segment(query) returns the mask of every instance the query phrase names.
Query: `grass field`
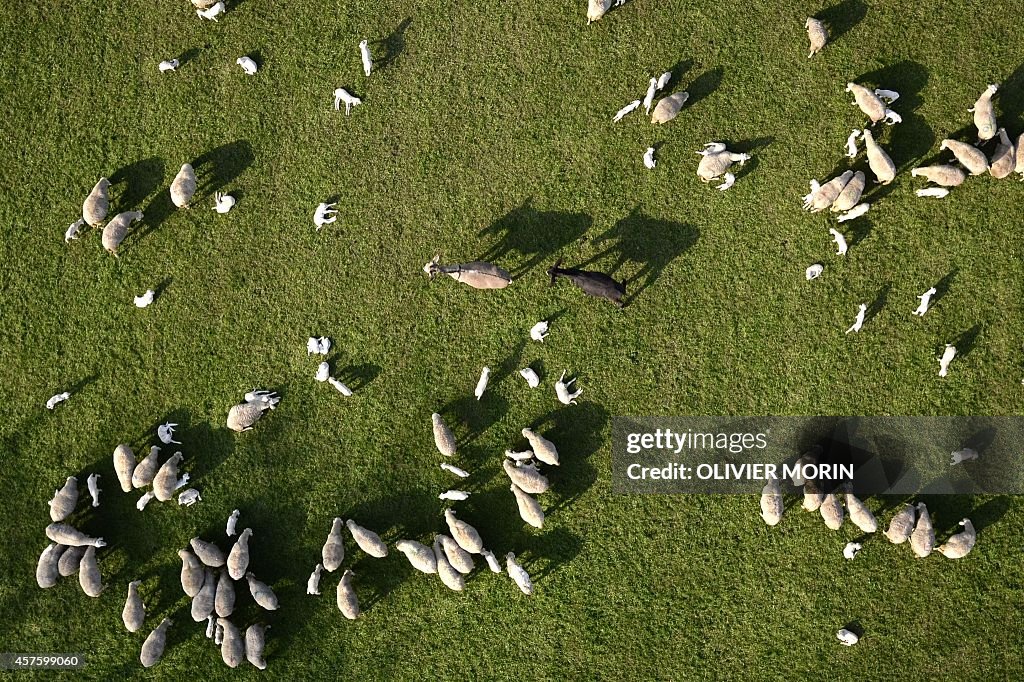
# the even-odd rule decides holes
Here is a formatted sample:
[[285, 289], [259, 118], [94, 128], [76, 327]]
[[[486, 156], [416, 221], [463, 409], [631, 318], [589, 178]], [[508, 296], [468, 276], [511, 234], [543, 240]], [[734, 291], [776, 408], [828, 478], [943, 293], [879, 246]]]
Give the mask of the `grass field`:
[[[269, 622], [267, 674], [289, 679], [555, 678], [684, 679], [1014, 679], [1022, 672], [1020, 558], [1024, 505], [1014, 497], [928, 499], [941, 541], [966, 514], [980, 527], [977, 549], [964, 560], [914, 560], [908, 548], [874, 539], [853, 563], [840, 554], [856, 528], [831, 533], [813, 515], [792, 512], [773, 530], [760, 522], [754, 497], [613, 496], [609, 471], [611, 416], [659, 414], [1021, 414], [1024, 404], [1022, 184], [974, 177], [942, 201], [918, 199], [908, 169], [936, 156], [943, 137], [971, 135], [969, 108], [988, 83], [1002, 83], [996, 113], [1013, 138], [1024, 130], [1024, 60], [1016, 39], [1020, 13], [1010, 3], [963, 0], [942, 6], [845, 0], [825, 12], [837, 36], [821, 55], [808, 61], [803, 20], [823, 8], [812, 2], [631, 0], [588, 28], [584, 3], [233, 2], [218, 23], [200, 21], [186, 1], [6, 5], [0, 12], [1, 135], [0, 426], [5, 541], [0, 556], [0, 651], [85, 653], [90, 678], [255, 675], [251, 665], [231, 673], [189, 615], [175, 552], [195, 535], [223, 541], [223, 521], [234, 507], [253, 530], [252, 567], [280, 595], [282, 610], [266, 615], [240, 595], [235, 623]], [[534, 577], [536, 596], [524, 598], [507, 577], [478, 572], [461, 595], [412, 570], [400, 553], [375, 561], [348, 549], [365, 615], [348, 623], [333, 604], [337, 575], [323, 578], [321, 598], [306, 597], [305, 584], [334, 516], [353, 517], [387, 539], [426, 538], [444, 527], [437, 493], [456, 483], [439, 469], [429, 427], [433, 411], [444, 413], [464, 443], [455, 462], [471, 471], [472, 498], [456, 506], [498, 552], [516, 551]], [[843, 142], [864, 119], [843, 90], [849, 79], [899, 91], [903, 123], [880, 133], [901, 174], [873, 197], [869, 216], [847, 225], [850, 253], [839, 259], [827, 233], [835, 219], [799, 207], [808, 182], [844, 167]], [[90, 600], [72, 578], [41, 591], [32, 579], [53, 490], [70, 474], [102, 473], [103, 505], [75, 522], [112, 543], [99, 556], [107, 593]], [[143, 449], [164, 420], [179, 422], [185, 465], [205, 499], [193, 508], [153, 504], [141, 514], [116, 484], [110, 454], [121, 441]], [[538, 425], [562, 450], [540, 532], [520, 522], [498, 458], [525, 425]], [[116, 260], [102, 251], [96, 230], [65, 246], [62, 233], [101, 174], [113, 179], [111, 212], [141, 208], [147, 218], [129, 233]], [[625, 310], [585, 297], [564, 281], [549, 289], [544, 271], [559, 256], [630, 279]], [[612, 125], [614, 111], [643, 94], [649, 77], [669, 68], [692, 100], [673, 123], [657, 128], [636, 113]], [[481, 293], [449, 280], [428, 281], [420, 268], [437, 252], [449, 263], [487, 256], [515, 273], [509, 289]], [[724, 194], [698, 182], [695, 150], [714, 139], [754, 155], [734, 187]], [[253, 431], [237, 435], [223, 427], [227, 409], [255, 386], [279, 391], [284, 400]], [[312, 379], [316, 364], [303, 347], [312, 334], [332, 337], [331, 363], [357, 391], [349, 400]], [[197, 164], [201, 197], [190, 211], [172, 210], [166, 189], [183, 162]], [[119, 622], [126, 582], [140, 578], [148, 612], [144, 632], [131, 636]], [[165, 616], [175, 618], [164, 659], [148, 673], [137, 662], [144, 635]], [[564, 367], [580, 376], [580, 405], [560, 406], [550, 386]], [[342, 218], [318, 233], [310, 221], [316, 204], [337, 196]], [[910, 316], [919, 293], [943, 280], [947, 291], [924, 319]], [[331, 109], [332, 91], [343, 85], [364, 99], [350, 117]], [[944, 381], [937, 377], [939, 350], [954, 339], [961, 352]], [[854, 620], [866, 633], [858, 647], [840, 647], [834, 632]], [[364, 78], [356, 44], [369, 37], [380, 70]], [[209, 210], [215, 188], [240, 198], [226, 217]], [[529, 364], [541, 372], [545, 388], [529, 391], [515, 371]], [[873, 305], [862, 333], [844, 336], [860, 302]], [[528, 341], [528, 328], [542, 318], [555, 320], [544, 344]], [[496, 371], [479, 403], [471, 392], [484, 364]], [[136, 310], [131, 297], [160, 286], [155, 305]], [[247, 78], [233, 62], [253, 54], [263, 68]], [[648, 145], [658, 146], [658, 168], [646, 170], [640, 157]], [[185, 55], [178, 73], [160, 74], [158, 61]], [[75, 394], [51, 413], [42, 404], [63, 389]], [[821, 279], [806, 283], [803, 270], [814, 261], [826, 265]]]

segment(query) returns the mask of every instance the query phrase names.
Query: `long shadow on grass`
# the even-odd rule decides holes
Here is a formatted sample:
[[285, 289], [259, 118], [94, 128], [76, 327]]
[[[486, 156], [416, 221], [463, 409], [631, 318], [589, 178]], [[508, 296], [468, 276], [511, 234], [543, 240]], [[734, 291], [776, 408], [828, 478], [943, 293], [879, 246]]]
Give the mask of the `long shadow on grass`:
[[715, 91], [721, 84], [724, 72], [724, 68], [719, 66], [705, 72], [693, 81], [692, 81], [687, 89], [689, 96], [687, 106], [691, 108]]
[[1001, 125], [1006, 128], [1008, 133], [1013, 133], [1014, 140], [1024, 129], [1024, 93], [1024, 63], [1021, 63], [1000, 85], [1000, 89], [996, 97], [996, 109]]
[[233, 181], [245, 170], [251, 165], [255, 157], [250, 143], [243, 139], [217, 147], [196, 158], [193, 164], [197, 178], [197, 197], [209, 197]]
[[384, 52], [383, 56], [375, 59], [374, 64], [375, 69], [383, 69], [393, 64], [404, 51], [406, 42], [405, 34], [412, 22], [412, 17], [407, 17], [388, 35], [384, 38], [373, 42], [372, 45], [383, 48]]
[[115, 186], [125, 182], [127, 186], [122, 193], [118, 203], [119, 208], [115, 212], [134, 210], [162, 184], [165, 166], [164, 161], [156, 156], [127, 165], [116, 171], [110, 178], [110, 182]]
[[867, 4], [862, 0], [845, 0], [819, 12], [816, 17], [827, 25], [829, 32], [829, 43], [834, 42], [854, 27], [867, 15]]
[[481, 260], [500, 261], [515, 252], [524, 260], [510, 273], [517, 278], [522, 276], [538, 265], [548, 260], [550, 256], [584, 235], [592, 224], [592, 217], [586, 214], [555, 211], [539, 211], [532, 206], [532, 198], [527, 198], [521, 206], [509, 212], [478, 233], [480, 237], [496, 237], [497, 241], [481, 256]]

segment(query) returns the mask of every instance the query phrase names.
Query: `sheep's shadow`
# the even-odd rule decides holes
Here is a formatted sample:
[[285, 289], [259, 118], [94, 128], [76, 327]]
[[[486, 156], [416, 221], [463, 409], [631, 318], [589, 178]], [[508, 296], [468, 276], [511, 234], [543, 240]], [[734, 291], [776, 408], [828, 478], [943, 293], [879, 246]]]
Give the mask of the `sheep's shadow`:
[[869, 237], [873, 228], [873, 224], [869, 218], [861, 217], [849, 223], [849, 228], [850, 237], [847, 244], [851, 247], [857, 246]]
[[868, 8], [864, 0], [845, 0], [819, 12], [816, 17], [827, 25], [829, 32], [829, 43], [834, 42], [851, 30], [866, 16]]
[[999, 119], [1008, 132], [1013, 131], [1019, 134], [1024, 126], [1024, 120], [1022, 116], [1024, 112], [1024, 63], [1022, 63], [1004, 80], [996, 97], [997, 110], [1000, 114]]
[[724, 73], [724, 68], [719, 66], [705, 72], [691, 82], [687, 90], [689, 97], [687, 104], [688, 108], [691, 108], [715, 91], [721, 84]]
[[[495, 392], [489, 391], [484, 394], [483, 399], [477, 400], [475, 396], [470, 395], [450, 401], [438, 411], [456, 435], [456, 440], [459, 447], [470, 444], [483, 434], [507, 411], [508, 401]], [[465, 436], [458, 437], [458, 424], [465, 427]]]
[[111, 184], [116, 185], [126, 183], [127, 187], [121, 195], [118, 204], [119, 208], [117, 212], [132, 210], [140, 204], [154, 192], [160, 185], [163, 179], [165, 166], [164, 161], [158, 157], [151, 157], [125, 166], [116, 171], [110, 178]]
[[[688, 58], [679, 61], [668, 69], [668, 71], [671, 75], [669, 82], [666, 86], [679, 82], [684, 74], [692, 67], [694, 63], [693, 59]], [[652, 77], [657, 77], [661, 74], [656, 74]]]
[[890, 282], [882, 286], [878, 291], [875, 297], [868, 306], [865, 316], [865, 322], [872, 320], [880, 313], [887, 303], [893, 284]]
[[557, 502], [546, 510], [549, 515], [568, 508], [597, 481], [597, 470], [590, 460], [601, 448], [610, 417], [608, 411], [597, 403], [583, 402], [577, 405], [554, 410], [533, 421], [531, 428], [555, 443], [559, 452], [559, 467], [545, 467], [545, 473], [551, 480], [551, 490], [557, 493]]
[[197, 157], [193, 163], [197, 178], [197, 188], [196, 195], [204, 197], [209, 197], [237, 178], [251, 165], [255, 158], [250, 141], [242, 139], [215, 148]]
[[199, 48], [189, 48], [178, 57], [179, 63], [179, 68], [192, 61], [197, 58], [200, 52]]
[[378, 59], [374, 59], [374, 69], [381, 69], [386, 68], [394, 63], [405, 50], [406, 41], [405, 34], [412, 22], [412, 17], [407, 17], [389, 34], [385, 37], [379, 40], [373, 41], [372, 45], [381, 47], [384, 51], [384, 55]]
[[957, 350], [957, 355], [962, 358], [971, 353], [976, 346], [979, 337], [983, 330], [983, 325], [980, 322], [960, 335], [953, 344]]
[[531, 538], [528, 555], [524, 557], [517, 556], [517, 562], [521, 564], [535, 583], [544, 579], [557, 572], [559, 568], [571, 561], [579, 554], [583, 546], [583, 541], [581, 537], [563, 528], [556, 528]]
[[588, 214], [556, 211], [539, 211], [532, 206], [532, 198], [528, 198], [521, 206], [510, 211], [478, 233], [479, 237], [497, 236], [497, 241], [481, 255], [481, 260], [496, 261], [503, 259], [515, 251], [523, 260], [511, 273], [513, 277], [520, 277], [548, 259], [550, 255], [583, 236], [589, 229], [593, 221]]
[[363, 389], [381, 374], [382, 368], [378, 365], [371, 363], [363, 363], [359, 364], [346, 366], [340, 369], [335, 376], [341, 381], [354, 391]]
[[948, 293], [959, 271], [959, 267], [955, 267], [941, 279], [933, 285], [936, 291], [933, 295], [930, 302], [930, 307], [937, 305]]
[[732, 152], [749, 154], [751, 158], [736, 170], [735, 164], [732, 169], [737, 180], [741, 179], [755, 171], [759, 165], [760, 162], [758, 157], [755, 153], [771, 145], [775, 140], [774, 136], [764, 137], [730, 142], [726, 141], [727, 149]]

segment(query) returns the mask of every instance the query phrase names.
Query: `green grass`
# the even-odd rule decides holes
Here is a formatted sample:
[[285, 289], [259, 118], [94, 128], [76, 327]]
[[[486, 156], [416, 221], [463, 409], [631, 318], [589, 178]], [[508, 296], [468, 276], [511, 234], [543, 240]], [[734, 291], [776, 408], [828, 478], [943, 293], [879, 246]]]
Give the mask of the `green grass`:
[[[585, 27], [585, 3], [239, 2], [218, 23], [200, 22], [186, 2], [7, 5], [0, 11], [3, 108], [0, 215], [0, 427], [5, 541], [0, 558], [0, 650], [84, 652], [90, 677], [139, 676], [142, 635], [126, 634], [119, 619], [126, 582], [142, 578], [148, 629], [168, 614], [176, 619], [163, 661], [147, 677], [233, 677], [207, 642], [180, 592], [176, 551], [195, 535], [222, 540], [223, 520], [236, 506], [252, 529], [253, 570], [280, 594], [282, 610], [265, 615], [240, 596], [237, 623], [267, 620], [269, 672], [280, 678], [661, 678], [1010, 679], [1022, 672], [1019, 557], [1024, 508], [1017, 498], [929, 500], [942, 539], [965, 514], [981, 525], [978, 547], [963, 561], [914, 560], [908, 549], [873, 539], [851, 564], [839, 551], [856, 529], [830, 533], [812, 515], [789, 513], [777, 529], [765, 528], [750, 497], [625, 497], [610, 493], [610, 415], [662, 414], [1022, 414], [1021, 184], [974, 177], [942, 201], [916, 199], [908, 168], [936, 155], [940, 139], [971, 124], [967, 109], [990, 81], [1004, 83], [996, 111], [1014, 137], [1024, 129], [1024, 77], [1012, 4], [966, 0], [937, 9], [904, 3], [844, 3], [838, 24], [867, 13], [815, 59], [807, 60], [803, 20], [822, 8], [809, 2], [631, 2]], [[519, 552], [536, 580], [537, 595], [527, 600], [505, 576], [475, 575], [460, 595], [413, 571], [401, 556], [353, 562], [366, 615], [347, 623], [334, 606], [335, 574], [316, 600], [303, 591], [333, 516], [353, 516], [387, 538], [425, 537], [443, 527], [436, 494], [453, 482], [438, 467], [428, 422], [432, 411], [442, 411], [468, 441], [458, 454], [474, 496], [457, 506], [495, 550]], [[809, 178], [823, 179], [842, 162], [843, 140], [863, 119], [842, 88], [851, 78], [902, 91], [903, 124], [880, 134], [902, 172], [850, 234], [859, 235], [845, 259], [836, 258], [827, 230], [833, 219], [799, 209]], [[101, 472], [104, 504], [77, 522], [112, 542], [100, 557], [107, 593], [93, 601], [70, 578], [43, 592], [32, 579], [52, 491], [67, 475]], [[142, 447], [165, 418], [180, 422], [186, 464], [205, 500], [191, 509], [155, 504], [141, 514], [117, 487], [109, 456], [119, 441]], [[529, 423], [551, 432], [563, 453], [539, 532], [520, 523], [497, 457]], [[118, 260], [103, 253], [95, 230], [67, 247], [60, 236], [101, 174], [123, 180], [112, 188], [112, 210], [144, 209], [148, 219], [127, 237]], [[428, 281], [420, 267], [438, 251], [449, 263], [481, 256], [499, 244], [509, 248], [495, 260], [522, 274], [503, 292], [477, 292], [448, 280]], [[548, 289], [543, 271], [557, 256], [611, 270], [641, 293], [622, 312], [563, 283]], [[647, 78], [673, 66], [695, 101], [671, 124], [655, 128], [636, 113], [613, 126], [612, 113], [644, 92]], [[757, 144], [751, 170], [726, 194], [697, 181], [695, 150], [710, 140]], [[316, 382], [303, 343], [310, 333], [333, 337], [332, 364], [363, 377], [351, 400]], [[252, 433], [234, 434], [223, 427], [228, 407], [255, 385], [279, 390], [284, 400]], [[204, 194], [191, 211], [168, 211], [165, 191], [180, 164], [206, 157]], [[367, 81], [360, 71], [357, 42], [384, 39], [408, 18], [399, 54]], [[976, 338], [944, 381], [937, 378], [937, 350], [965, 333]], [[580, 375], [580, 405], [560, 407], [549, 386], [564, 367]], [[954, 271], [949, 292], [924, 319], [912, 318], [917, 294]], [[342, 218], [318, 234], [310, 221], [315, 204], [337, 194]], [[365, 99], [349, 118], [331, 109], [331, 92], [344, 84]], [[844, 336], [860, 302], [885, 301], [857, 336]], [[867, 634], [852, 650], [838, 645], [833, 633], [855, 619]], [[213, 185], [241, 198], [227, 217], [209, 210]], [[514, 371], [528, 363], [542, 371], [545, 389], [530, 392]], [[161, 282], [166, 287], [151, 309], [135, 310], [130, 298]], [[496, 369], [488, 394], [478, 403], [471, 391], [483, 364]], [[557, 315], [544, 345], [526, 341], [532, 323]], [[242, 54], [257, 54], [263, 69], [250, 79], [233, 63]], [[158, 74], [157, 62], [193, 50], [177, 74]], [[45, 398], [76, 385], [71, 401], [49, 414]], [[656, 171], [642, 168], [641, 153], [660, 142]], [[814, 261], [827, 266], [820, 281], [806, 283], [802, 271]]]

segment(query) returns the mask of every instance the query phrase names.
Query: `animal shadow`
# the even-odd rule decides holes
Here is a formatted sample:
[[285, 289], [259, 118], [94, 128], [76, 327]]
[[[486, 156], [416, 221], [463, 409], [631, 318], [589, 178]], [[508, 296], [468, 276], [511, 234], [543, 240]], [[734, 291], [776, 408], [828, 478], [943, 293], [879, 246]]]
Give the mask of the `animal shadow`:
[[983, 325], [979, 323], [968, 330], [962, 333], [953, 344], [957, 350], [957, 354], [962, 357], [966, 357], [976, 346], [977, 340], [983, 329]]
[[577, 405], [552, 411], [533, 422], [531, 428], [558, 445], [560, 467], [545, 467], [545, 475], [550, 476], [552, 492], [557, 492], [558, 502], [545, 510], [549, 514], [556, 513], [569, 507], [597, 481], [597, 471], [590, 459], [602, 448], [604, 435], [610, 419], [608, 411], [599, 405], [589, 402], [583, 402]]
[[867, 4], [862, 0], [845, 0], [819, 12], [816, 17], [827, 25], [829, 32], [829, 42], [834, 42], [854, 27], [867, 15]]
[[724, 72], [724, 68], [720, 66], [707, 71], [690, 83], [687, 89], [689, 96], [688, 107], [692, 107], [712, 93], [720, 86]]
[[525, 260], [510, 273], [514, 277], [520, 277], [548, 259], [551, 255], [584, 235], [592, 224], [592, 217], [586, 214], [555, 211], [539, 211], [532, 206], [532, 198], [528, 198], [520, 207], [512, 210], [478, 233], [480, 237], [497, 237], [497, 241], [480, 257], [483, 261], [500, 261], [514, 252]]
[[164, 161], [157, 157], [151, 157], [125, 166], [115, 172], [110, 178], [111, 184], [117, 185], [125, 182], [127, 186], [120, 198], [118, 212], [130, 210], [139, 205], [159, 187], [163, 179], [165, 166]]
[[217, 147], [197, 157], [193, 163], [197, 178], [197, 195], [209, 197], [234, 180], [251, 165], [255, 157], [250, 142], [243, 139]]
[[347, 366], [340, 370], [336, 377], [348, 386], [354, 391], [364, 388], [376, 378], [381, 373], [382, 369], [380, 366], [372, 363], [364, 363], [360, 364]]
[[951, 287], [954, 280], [959, 271], [959, 267], [955, 267], [934, 285], [936, 292], [932, 297], [930, 303], [930, 307], [934, 306], [945, 297]]
[[382, 47], [385, 53], [381, 58], [375, 59], [374, 68], [385, 68], [393, 64], [404, 51], [406, 42], [405, 34], [412, 22], [412, 17], [407, 17], [388, 35], [382, 39], [373, 41], [372, 45]]
[[873, 300], [869, 305], [865, 317], [865, 321], [869, 321], [878, 315], [885, 306], [887, 302], [889, 294], [893, 286], [891, 282], [881, 287]]

